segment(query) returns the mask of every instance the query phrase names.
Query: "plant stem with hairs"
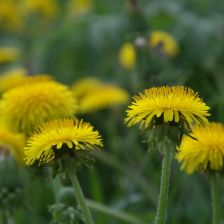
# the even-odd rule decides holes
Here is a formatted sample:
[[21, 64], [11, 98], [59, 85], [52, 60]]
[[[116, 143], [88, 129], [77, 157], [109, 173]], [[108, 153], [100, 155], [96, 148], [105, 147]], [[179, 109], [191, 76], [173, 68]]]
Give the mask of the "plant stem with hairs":
[[167, 209], [168, 197], [169, 188], [170, 176], [171, 165], [172, 157], [172, 152], [170, 148], [170, 145], [168, 144], [169, 147], [164, 150], [164, 153], [162, 165], [162, 171], [161, 176], [160, 191], [159, 198], [158, 202], [156, 215], [155, 224], [164, 224], [165, 222]]

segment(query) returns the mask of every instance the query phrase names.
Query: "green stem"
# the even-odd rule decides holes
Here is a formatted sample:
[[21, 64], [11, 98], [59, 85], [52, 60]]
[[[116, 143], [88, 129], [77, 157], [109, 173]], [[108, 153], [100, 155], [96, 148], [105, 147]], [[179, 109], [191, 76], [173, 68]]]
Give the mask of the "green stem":
[[108, 206], [106, 206], [100, 203], [95, 202], [91, 200], [87, 200], [87, 205], [88, 205], [90, 209], [97, 211], [101, 213], [115, 218], [127, 223], [132, 224], [144, 224], [144, 222], [140, 220], [136, 217], [130, 214], [120, 211], [119, 211]]
[[220, 210], [219, 195], [217, 187], [217, 177], [214, 173], [210, 175], [211, 194], [212, 206], [212, 224], [220, 224]]
[[85, 198], [82, 190], [78, 180], [75, 171], [73, 174], [72, 170], [68, 170], [68, 175], [71, 181], [75, 192], [76, 198], [81, 208], [84, 219], [86, 224], [92, 224], [94, 223], [90, 212], [88, 206], [87, 206]]
[[169, 186], [170, 176], [171, 165], [172, 157], [170, 146], [164, 150], [164, 153], [162, 165], [162, 170], [160, 187], [160, 191], [156, 215], [155, 224], [163, 224], [165, 223], [167, 207], [168, 199]]
[[60, 177], [58, 174], [52, 181], [52, 186], [54, 193], [55, 198], [55, 202], [58, 203], [59, 201], [59, 192], [62, 186], [61, 182], [60, 181]]

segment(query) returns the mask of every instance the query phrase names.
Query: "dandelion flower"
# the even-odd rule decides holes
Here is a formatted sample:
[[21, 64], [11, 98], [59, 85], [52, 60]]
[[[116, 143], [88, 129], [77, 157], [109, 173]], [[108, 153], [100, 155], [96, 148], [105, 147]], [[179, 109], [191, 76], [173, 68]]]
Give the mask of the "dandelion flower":
[[179, 48], [177, 41], [174, 39], [175, 38], [168, 33], [163, 31], [153, 31], [151, 35], [149, 41], [150, 46], [153, 48], [155, 48], [162, 51], [162, 53], [170, 57], [173, 57], [178, 54]]
[[178, 152], [176, 156], [177, 160], [182, 163], [181, 168], [183, 170], [190, 174], [196, 171], [208, 171], [206, 170], [220, 171], [223, 169], [224, 153], [224, 125], [217, 123], [211, 123], [204, 127], [195, 127], [193, 130], [192, 135], [197, 139], [195, 140], [187, 136], [184, 137], [180, 146], [178, 149]]
[[77, 98], [79, 98], [85, 96], [87, 94], [88, 94], [97, 89], [103, 85], [103, 83], [97, 79], [89, 77], [85, 78], [84, 78], [74, 83], [71, 88], [74, 96]]
[[29, 15], [34, 13], [38, 14], [43, 17], [49, 19], [53, 18], [57, 13], [58, 9], [58, 5], [56, 0], [25, 0], [24, 9], [25, 7], [26, 11]]
[[133, 44], [131, 43], [125, 43], [121, 48], [119, 54], [118, 60], [122, 67], [128, 70], [129, 70], [133, 69], [136, 63], [136, 52]]
[[192, 127], [192, 124], [207, 124], [207, 120], [206, 116], [210, 116], [208, 112], [209, 108], [202, 100], [198, 95], [198, 94], [191, 89], [186, 87], [180, 86], [167, 87], [163, 86], [164, 87], [155, 87], [145, 90], [145, 92], [133, 97], [133, 101], [128, 110], [127, 109], [127, 114], [126, 123], [130, 126], [134, 125], [140, 122], [142, 126], [143, 125], [147, 126], [153, 126], [159, 122], [171, 122], [175, 124], [182, 123], [187, 127]]
[[0, 24], [1, 30], [13, 31], [17, 31], [21, 29], [23, 25], [23, 21], [22, 10], [21, 4], [17, 1], [13, 0], [1, 0], [0, 3]]
[[26, 69], [22, 68], [15, 68], [17, 69], [13, 69], [2, 74], [1, 73], [0, 80], [0, 93], [2, 93], [14, 87], [24, 79], [27, 74], [27, 73]]
[[61, 157], [63, 153], [68, 153], [71, 157], [76, 157], [76, 154], [92, 150], [98, 146], [102, 146], [102, 142], [100, 134], [94, 130], [93, 126], [88, 123], [82, 121], [70, 119], [59, 119], [42, 124], [34, 134], [28, 139], [27, 144], [24, 150], [26, 164], [29, 166], [36, 162], [40, 165], [47, 164], [51, 163], [55, 158]]
[[74, 114], [76, 107], [74, 98], [71, 91], [65, 85], [58, 83], [54, 81], [49, 81], [47, 82], [39, 82], [14, 88], [8, 91], [3, 94], [2, 99], [0, 103], [1, 113], [1, 117], [4, 122], [12, 129], [16, 131], [20, 131], [28, 134], [34, 130], [36, 126], [42, 123], [47, 121], [64, 117], [70, 117]]
[[0, 64], [4, 64], [13, 62], [17, 60], [20, 52], [19, 53], [19, 49], [14, 47], [0, 47]]
[[79, 112], [82, 113], [86, 113], [95, 111], [99, 110], [118, 105], [123, 104], [125, 104], [128, 100], [128, 93], [124, 90], [116, 86], [112, 85], [105, 85], [95, 90], [90, 92], [82, 97], [78, 102], [79, 106]]
[[93, 4], [93, 0], [71, 0], [68, 5], [69, 6], [68, 8], [71, 14], [81, 14], [86, 13], [92, 10]]
[[15, 133], [9, 130], [5, 125], [1, 124], [0, 125], [0, 154], [11, 154], [17, 161], [22, 162], [23, 162], [24, 157], [23, 148], [25, 145], [25, 139], [24, 135], [19, 133]]

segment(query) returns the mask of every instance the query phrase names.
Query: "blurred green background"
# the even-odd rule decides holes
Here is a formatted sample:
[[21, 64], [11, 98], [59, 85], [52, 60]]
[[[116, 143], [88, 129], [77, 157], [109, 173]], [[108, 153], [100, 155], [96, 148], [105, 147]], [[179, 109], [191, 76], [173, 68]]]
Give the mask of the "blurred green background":
[[[82, 6], [72, 6], [69, 0], [55, 0], [57, 7], [53, 13], [44, 13], [40, 10], [23, 9], [9, 10], [18, 22], [21, 10], [22, 25], [10, 28], [10, 20], [6, 23], [1, 8], [0, 12], [0, 47], [11, 46], [18, 48], [20, 52], [20, 57], [12, 63], [0, 64], [0, 71], [3, 73], [12, 68], [21, 67], [27, 68], [30, 74], [45, 73], [53, 75], [57, 80], [69, 85], [82, 78], [91, 76], [106, 82], [114, 83], [128, 91], [131, 96], [146, 88], [162, 85], [185, 85], [191, 87], [199, 93], [211, 108], [212, 115], [210, 120], [223, 122], [224, 118], [224, 62], [224, 0], [150, 0], [104, 0], [82, 1]], [[79, 116], [92, 123], [102, 134], [104, 143], [104, 151], [97, 155], [93, 170], [85, 168], [78, 172], [86, 197], [103, 203], [112, 207], [132, 214], [149, 223], [153, 223], [159, 189], [161, 162], [161, 157], [157, 151], [149, 150], [148, 154], [147, 138], [137, 127], [127, 128], [124, 123], [126, 105], [110, 108]], [[209, 224], [211, 219], [210, 196], [208, 180], [206, 175], [200, 174], [187, 175], [179, 170], [179, 164], [174, 160], [172, 170], [168, 216], [167, 223], [178, 224], [188, 224], [192, 223]], [[43, 171], [29, 174], [1, 170], [0, 183], [5, 177], [4, 173], [9, 173], [9, 178], [22, 180], [18, 184], [24, 191], [22, 198], [24, 206], [16, 211], [16, 223], [30, 223], [34, 224], [49, 223], [52, 217], [48, 210], [48, 206], [54, 204], [54, 196], [48, 175]], [[142, 38], [148, 42], [150, 35], [155, 30], [161, 30], [171, 34], [179, 45], [179, 52], [174, 58], [158, 55], [155, 51], [144, 46], [136, 46], [136, 64], [130, 69], [124, 69], [119, 61], [119, 52], [122, 45], [127, 42], [134, 43]], [[95, 224], [119, 224], [126, 223], [94, 211]], [[17, 4], [22, 5], [19, 0], [8, 0]], [[7, 0], [0, 0], [0, 8], [3, 3]], [[224, 187], [223, 179], [220, 188]], [[224, 206], [223, 195], [221, 201]]]

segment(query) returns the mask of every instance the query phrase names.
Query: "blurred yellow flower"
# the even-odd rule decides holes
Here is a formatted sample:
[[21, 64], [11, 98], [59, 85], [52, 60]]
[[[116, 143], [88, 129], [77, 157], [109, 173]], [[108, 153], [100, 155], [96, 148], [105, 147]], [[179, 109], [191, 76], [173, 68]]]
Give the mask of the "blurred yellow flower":
[[21, 29], [23, 25], [23, 17], [22, 8], [20, 2], [15, 0], [0, 0], [0, 25], [1, 29], [9, 31], [17, 31]]
[[130, 70], [134, 68], [136, 63], [136, 51], [134, 45], [131, 43], [126, 43], [121, 47], [118, 58], [120, 65], [124, 68], [128, 70]]
[[53, 77], [51, 75], [43, 74], [36, 74], [34, 75], [27, 75], [22, 77], [24, 78], [22, 78], [16, 82], [10, 87], [13, 88], [18, 87], [26, 85], [30, 85], [44, 82], [53, 81], [54, 81]]
[[182, 164], [180, 168], [190, 174], [196, 171], [209, 171], [207, 170], [219, 171], [223, 170], [224, 152], [224, 125], [217, 123], [211, 123], [204, 127], [196, 127], [193, 129], [192, 136], [198, 140], [195, 140], [187, 136], [184, 136], [181, 145], [178, 149], [178, 152], [176, 156], [177, 160]]
[[183, 123], [187, 127], [192, 127], [193, 124], [206, 124], [208, 123], [207, 119], [209, 107], [199, 98], [197, 93], [192, 90], [192, 89], [181, 86], [177, 86], [169, 87], [161, 86], [163, 87], [155, 87], [145, 90], [145, 92], [133, 97], [133, 101], [128, 110], [127, 111], [127, 117], [125, 120], [129, 127], [140, 122], [141, 126], [150, 127], [156, 125], [156, 120], [159, 122], [166, 122]]
[[6, 91], [15, 86], [22, 81], [26, 77], [27, 73], [26, 69], [22, 68], [15, 68], [17, 69], [13, 69], [1, 74], [0, 75], [0, 94], [1, 94]]
[[161, 53], [162, 53], [170, 57], [172, 57], [176, 56], [179, 51], [179, 46], [177, 42], [174, 38], [173, 36], [166, 32], [162, 31], [153, 31], [150, 36], [149, 43], [152, 48], [155, 48], [161, 51]]
[[24, 85], [11, 89], [3, 94], [2, 99], [0, 102], [1, 114], [1, 118], [12, 130], [24, 132], [28, 135], [40, 124], [47, 121], [59, 118], [66, 117], [70, 117], [74, 114], [76, 107], [76, 103], [71, 91], [65, 85], [52, 81], [41, 82], [37, 81], [37, 83], [33, 83], [28, 85]]
[[18, 162], [23, 162], [24, 158], [23, 147], [24, 149], [25, 143], [25, 138], [23, 134], [11, 132], [5, 125], [1, 124], [0, 125], [0, 154], [5, 155], [11, 154]]
[[30, 166], [36, 162], [40, 165], [49, 164], [55, 159], [62, 157], [65, 153], [77, 159], [80, 154], [88, 152], [88, 150], [92, 150], [97, 147], [103, 145], [101, 137], [98, 131], [94, 130], [92, 125], [81, 120], [80, 121], [71, 119], [59, 119], [42, 124], [32, 136], [27, 140], [27, 145], [24, 149], [26, 165]]
[[43, 16], [44, 18], [48, 18], [50, 19], [56, 16], [56, 15], [58, 11], [58, 4], [57, 0], [24, 0], [24, 9], [25, 7], [26, 14], [30, 15], [34, 14], [38, 14], [39, 16]]
[[18, 48], [14, 47], [0, 47], [0, 64], [4, 64], [13, 62], [17, 60], [19, 56], [20, 52]]
[[74, 96], [77, 98], [79, 98], [97, 89], [103, 85], [104, 84], [97, 79], [89, 77], [86, 77], [74, 83], [71, 88]]
[[93, 4], [93, 0], [70, 0], [68, 6], [69, 13], [74, 14], [79, 14], [86, 13], [92, 10]]
[[127, 103], [128, 99], [128, 93], [124, 90], [114, 85], [105, 85], [101, 87], [91, 92], [90, 92], [84, 96], [79, 100], [79, 112], [82, 113], [87, 113], [99, 110], [104, 109], [118, 105]]

